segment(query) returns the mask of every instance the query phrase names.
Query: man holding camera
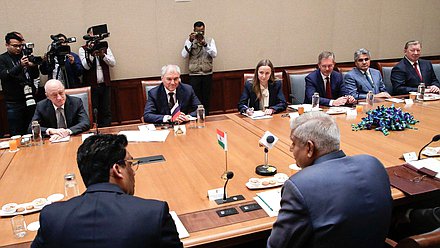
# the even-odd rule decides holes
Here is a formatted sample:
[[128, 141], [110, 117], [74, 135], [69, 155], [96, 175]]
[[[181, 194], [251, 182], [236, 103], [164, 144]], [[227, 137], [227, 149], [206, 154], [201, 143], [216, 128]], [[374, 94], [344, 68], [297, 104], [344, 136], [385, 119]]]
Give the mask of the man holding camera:
[[80, 86], [80, 77], [83, 71], [80, 58], [77, 54], [70, 51], [70, 46], [67, 44], [70, 42], [75, 42], [76, 40], [72, 41], [65, 36], [66, 35], [60, 33], [56, 35], [51, 35], [52, 43], [50, 46], [50, 50], [45, 54], [43, 61], [39, 68], [41, 73], [44, 75], [48, 75], [48, 79], [56, 79], [62, 82], [65, 88], [74, 88]]
[[5, 37], [7, 52], [0, 55], [0, 78], [5, 99], [7, 111], [7, 116], [10, 135], [27, 134], [27, 128], [31, 120], [35, 110], [36, 103], [35, 99], [36, 89], [33, 80], [39, 77], [38, 67], [37, 66], [38, 58], [31, 55], [33, 44], [29, 43], [23, 44], [24, 40], [22, 35], [17, 32], [9, 32]]
[[79, 55], [82, 65], [85, 70], [83, 76], [83, 82], [91, 85], [92, 89], [92, 102], [93, 108], [98, 110], [97, 122], [100, 127], [110, 126], [112, 118], [111, 116], [110, 101], [111, 96], [110, 79], [110, 74], [109, 67], [115, 66], [116, 62], [111, 50], [108, 46], [108, 42], [99, 41], [106, 37], [101, 35], [94, 35], [92, 27], [87, 30], [88, 35], [84, 36], [88, 40], [84, 46], [80, 47], [79, 51]]
[[207, 116], [209, 112], [211, 91], [212, 85], [212, 76], [213, 60], [217, 55], [217, 51], [214, 39], [204, 36], [205, 32], [205, 24], [198, 20], [194, 25], [194, 32], [191, 33], [186, 41], [183, 49], [181, 53], [184, 59], [185, 58], [189, 57], [189, 69], [190, 83], [194, 90], [196, 95], [204, 106], [206, 114]]

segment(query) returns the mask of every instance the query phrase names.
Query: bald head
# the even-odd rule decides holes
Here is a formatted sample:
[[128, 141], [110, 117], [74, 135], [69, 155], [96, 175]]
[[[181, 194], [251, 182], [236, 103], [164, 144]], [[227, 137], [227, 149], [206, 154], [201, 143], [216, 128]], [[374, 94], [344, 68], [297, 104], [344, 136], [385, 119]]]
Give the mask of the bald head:
[[57, 107], [61, 107], [65, 102], [66, 98], [65, 94], [65, 90], [64, 86], [60, 81], [55, 79], [51, 79], [46, 82], [45, 86], [45, 90], [47, 98]]

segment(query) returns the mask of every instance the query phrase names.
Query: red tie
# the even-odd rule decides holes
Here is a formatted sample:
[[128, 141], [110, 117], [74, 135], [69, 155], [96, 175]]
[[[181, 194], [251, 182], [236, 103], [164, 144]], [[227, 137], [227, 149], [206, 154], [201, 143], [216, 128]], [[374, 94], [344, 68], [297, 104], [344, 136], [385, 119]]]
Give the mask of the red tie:
[[326, 98], [331, 99], [332, 99], [332, 95], [331, 90], [330, 81], [329, 77], [327, 77], [325, 78], [326, 84]]
[[413, 65], [415, 70], [419, 77], [422, 82], [423, 80], [422, 76], [417, 66], [418, 63], [416, 62], [415, 61]]

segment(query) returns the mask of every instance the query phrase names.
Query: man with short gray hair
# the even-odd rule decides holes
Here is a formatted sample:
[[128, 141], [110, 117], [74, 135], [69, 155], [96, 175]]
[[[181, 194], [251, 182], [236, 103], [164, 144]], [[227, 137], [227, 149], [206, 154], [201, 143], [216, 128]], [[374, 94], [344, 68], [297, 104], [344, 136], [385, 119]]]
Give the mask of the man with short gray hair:
[[376, 69], [370, 68], [370, 53], [366, 48], [362, 48], [357, 50], [354, 54], [354, 60], [356, 67], [347, 73], [344, 77], [344, 82], [346, 86], [348, 93], [357, 99], [365, 99], [368, 92], [371, 91], [377, 97], [382, 97], [387, 98], [391, 96], [387, 91], [380, 72]]
[[420, 59], [422, 45], [420, 41], [413, 40], [407, 42], [404, 47], [404, 58], [395, 66], [393, 68], [391, 72], [391, 81], [393, 85], [393, 90], [395, 94], [406, 94], [417, 91], [418, 86], [421, 82], [425, 83], [427, 90], [424, 92], [439, 93], [440, 91], [440, 84], [436, 76], [431, 61]]
[[267, 247], [305, 247], [309, 248], [318, 247], [369, 247], [382, 247], [386, 238], [391, 218], [392, 202], [389, 179], [384, 167], [378, 159], [368, 155], [346, 156], [340, 148], [340, 135], [338, 127], [334, 119], [326, 114], [318, 111], [304, 114], [295, 119], [291, 125], [291, 137], [292, 143], [290, 150], [293, 154], [297, 164], [302, 170], [290, 177], [284, 184], [282, 191], [281, 208], [267, 243]]

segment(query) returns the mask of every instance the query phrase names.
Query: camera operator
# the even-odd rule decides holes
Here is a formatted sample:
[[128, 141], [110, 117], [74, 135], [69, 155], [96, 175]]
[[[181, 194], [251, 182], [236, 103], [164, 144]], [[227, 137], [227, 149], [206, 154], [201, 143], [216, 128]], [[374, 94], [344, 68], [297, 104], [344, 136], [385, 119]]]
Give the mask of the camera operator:
[[31, 120], [35, 110], [36, 102], [35, 100], [36, 88], [34, 84], [34, 79], [38, 78], [39, 74], [37, 65], [40, 61], [41, 57], [33, 56], [32, 53], [33, 44], [29, 43], [23, 44], [24, 40], [22, 35], [17, 32], [9, 32], [5, 37], [7, 52], [0, 55], [0, 78], [6, 103], [7, 115], [10, 135], [27, 134], [27, 128]]
[[85, 70], [83, 76], [83, 82], [90, 83], [92, 90], [92, 101], [93, 109], [98, 109], [98, 125], [101, 127], [110, 126], [112, 118], [111, 116], [110, 101], [111, 96], [110, 81], [110, 74], [109, 67], [115, 66], [116, 62], [111, 50], [108, 46], [107, 42], [101, 40], [108, 37], [109, 33], [105, 34], [94, 35], [92, 27], [87, 29], [87, 35], [83, 38], [88, 40], [84, 46], [80, 47], [79, 51], [79, 55], [82, 65]]
[[68, 42], [74, 42], [77, 40], [74, 38], [70, 38], [68, 39], [65, 35], [60, 33], [60, 34], [50, 36], [53, 41], [50, 45], [48, 51], [45, 55], [39, 69], [43, 75], [48, 75], [48, 79], [56, 79], [62, 82], [65, 88], [74, 88], [80, 86], [80, 78], [83, 72], [80, 58], [77, 54], [70, 51], [70, 46], [68, 46]]
[[189, 57], [189, 69], [190, 83], [194, 90], [196, 95], [204, 106], [206, 114], [208, 116], [210, 105], [210, 100], [212, 84], [212, 76], [213, 60], [217, 55], [217, 49], [213, 38], [205, 37], [205, 24], [200, 21], [195, 22], [193, 31], [185, 42], [184, 48], [181, 53], [184, 59], [185, 58]]

